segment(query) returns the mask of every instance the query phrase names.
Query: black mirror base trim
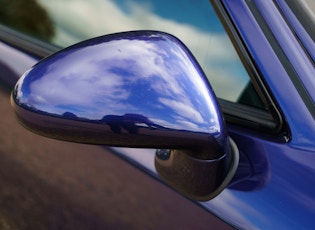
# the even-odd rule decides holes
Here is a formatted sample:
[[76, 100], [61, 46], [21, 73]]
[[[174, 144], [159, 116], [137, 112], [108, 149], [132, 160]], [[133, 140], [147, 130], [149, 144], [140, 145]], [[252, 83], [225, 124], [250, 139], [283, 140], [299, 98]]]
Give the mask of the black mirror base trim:
[[155, 167], [158, 174], [171, 188], [183, 195], [192, 200], [201, 201], [201, 202], [211, 200], [217, 196], [226, 188], [227, 188], [235, 174], [239, 163], [239, 151], [234, 141], [229, 137], [229, 144], [230, 148], [228, 153], [226, 156], [213, 160], [201, 160], [190, 156], [181, 151], [165, 150], [157, 150], [155, 160]]

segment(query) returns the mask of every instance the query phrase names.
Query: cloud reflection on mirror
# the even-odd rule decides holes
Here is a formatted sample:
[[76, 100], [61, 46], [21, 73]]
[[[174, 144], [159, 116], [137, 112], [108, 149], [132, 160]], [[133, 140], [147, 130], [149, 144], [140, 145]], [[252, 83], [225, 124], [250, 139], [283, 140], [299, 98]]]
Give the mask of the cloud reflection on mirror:
[[23, 77], [18, 85], [23, 85], [22, 94], [18, 98], [19, 102], [26, 104], [41, 111], [60, 116], [65, 113], [71, 113], [79, 118], [94, 120], [100, 120], [107, 115], [139, 114], [146, 117], [155, 123], [167, 128], [204, 132], [219, 132], [220, 125], [213, 106], [211, 93], [208, 84], [203, 77], [197, 76], [204, 74], [190, 56], [181, 49], [180, 44], [171, 42], [160, 35], [151, 34], [137, 39], [132, 38], [116, 39], [102, 43], [100, 38], [87, 42], [88, 46], [78, 46], [56, 54], [47, 61], [39, 64], [29, 73], [33, 76], [32, 81], [23, 83]]
[[88, 1], [82, 0], [67, 1], [59, 0], [52, 1], [42, 0], [37, 1], [49, 12], [50, 17], [54, 22], [56, 32], [53, 43], [59, 46], [64, 47], [92, 37], [125, 31], [136, 30], [156, 30], [171, 33], [183, 41], [189, 48], [197, 58], [211, 83], [218, 97], [236, 102], [247, 85], [249, 78], [237, 55], [233, 46], [211, 5], [208, 0], [196, 1], [192, 4], [191, 0], [170, 1], [166, 0], [153, 1], [133, 0], [119, 0], [115, 1], [93, 0]]

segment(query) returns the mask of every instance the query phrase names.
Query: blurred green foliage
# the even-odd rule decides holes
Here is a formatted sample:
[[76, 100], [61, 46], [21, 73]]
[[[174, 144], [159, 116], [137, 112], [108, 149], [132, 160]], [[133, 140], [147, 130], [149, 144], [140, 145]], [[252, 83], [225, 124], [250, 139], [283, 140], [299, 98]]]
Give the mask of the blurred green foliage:
[[45, 9], [35, 0], [0, 0], [0, 23], [13, 28], [27, 34], [46, 41], [50, 41], [54, 35], [54, 27], [53, 23]]

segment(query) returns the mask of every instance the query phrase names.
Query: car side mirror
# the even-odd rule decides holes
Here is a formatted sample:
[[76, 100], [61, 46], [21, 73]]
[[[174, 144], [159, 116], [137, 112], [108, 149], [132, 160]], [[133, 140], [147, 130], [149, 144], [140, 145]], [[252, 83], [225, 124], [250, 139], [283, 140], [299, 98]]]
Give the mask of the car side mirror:
[[238, 154], [236, 146], [228, 137], [223, 117], [214, 93], [197, 61], [185, 46], [176, 38], [166, 33], [150, 31], [134, 31], [103, 36], [82, 42], [60, 51], [41, 61], [23, 75], [14, 88], [11, 99], [14, 110], [22, 125], [34, 132], [44, 136], [69, 141], [123, 147], [156, 148], [155, 166], [160, 176], [172, 187], [190, 198], [198, 200], [209, 200], [218, 194], [228, 185], [236, 170], [238, 162]]

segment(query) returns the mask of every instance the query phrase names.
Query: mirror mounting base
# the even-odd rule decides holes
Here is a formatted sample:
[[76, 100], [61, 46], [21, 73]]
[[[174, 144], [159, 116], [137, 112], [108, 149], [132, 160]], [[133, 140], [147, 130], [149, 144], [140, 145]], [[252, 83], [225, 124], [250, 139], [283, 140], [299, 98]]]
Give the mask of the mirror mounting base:
[[155, 162], [155, 167], [160, 177], [169, 185], [176, 190], [190, 199], [200, 201], [207, 201], [212, 199], [221, 193], [230, 183], [237, 169], [239, 161], [239, 151], [234, 141], [229, 137], [230, 147], [230, 153], [223, 156], [217, 159], [211, 160], [203, 160], [195, 158], [186, 153], [185, 150], [179, 150], [159, 149], [156, 151]]

